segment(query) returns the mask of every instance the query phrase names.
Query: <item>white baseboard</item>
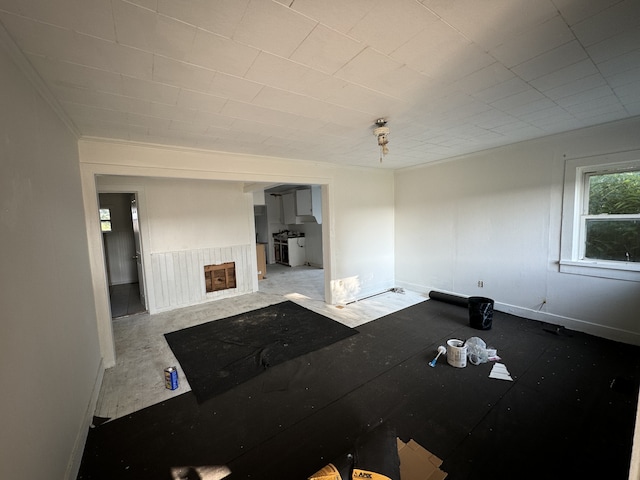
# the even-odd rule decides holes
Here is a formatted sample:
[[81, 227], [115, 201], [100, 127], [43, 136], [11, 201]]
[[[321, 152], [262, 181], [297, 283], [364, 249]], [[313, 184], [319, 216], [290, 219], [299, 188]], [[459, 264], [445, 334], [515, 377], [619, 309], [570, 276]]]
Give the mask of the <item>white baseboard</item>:
[[101, 387], [105, 369], [101, 358], [99, 365], [89, 403], [87, 407], [83, 421], [77, 434], [76, 439], [67, 468], [65, 475], [65, 480], [75, 480], [78, 475], [85, 446], [88, 435], [89, 429], [92, 423]]
[[[640, 334], [635, 332], [616, 328], [568, 317], [503, 303], [499, 302], [494, 302], [494, 310], [515, 315], [524, 318], [543, 322], [564, 327], [568, 329], [577, 331], [619, 342], [640, 346]], [[408, 290], [419, 292], [425, 292], [425, 286], [404, 282], [399, 282], [398, 285]], [[436, 291], [466, 297], [466, 296], [455, 292], [451, 292], [441, 289], [435, 289]], [[432, 290], [426, 290], [427, 294]]]
[[619, 342], [640, 346], [640, 334], [630, 331], [607, 326], [572, 318], [539, 311], [507, 304], [497, 302], [493, 305], [495, 310], [529, 319], [545, 322], [550, 324], [562, 326], [568, 329], [577, 331]]

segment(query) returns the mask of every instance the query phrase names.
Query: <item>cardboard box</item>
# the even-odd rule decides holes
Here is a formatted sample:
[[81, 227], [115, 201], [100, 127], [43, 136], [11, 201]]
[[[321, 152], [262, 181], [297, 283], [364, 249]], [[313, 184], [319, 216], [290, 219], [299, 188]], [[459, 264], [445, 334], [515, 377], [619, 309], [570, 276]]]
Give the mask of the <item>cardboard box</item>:
[[[444, 480], [448, 474], [439, 468], [443, 461], [413, 440], [405, 443], [397, 437], [397, 445], [400, 462], [400, 474], [401, 480]], [[345, 480], [356, 479], [360, 470], [354, 469], [351, 477], [347, 477], [341, 476], [337, 468], [333, 464], [329, 464], [308, 478], [308, 480]], [[373, 472], [366, 473], [376, 475], [383, 477]]]
[[398, 446], [398, 451], [400, 459], [400, 471], [402, 480], [444, 480], [448, 474], [439, 468], [443, 461], [413, 440], [411, 440], [407, 443], [401, 442], [403, 441], [397, 438]]

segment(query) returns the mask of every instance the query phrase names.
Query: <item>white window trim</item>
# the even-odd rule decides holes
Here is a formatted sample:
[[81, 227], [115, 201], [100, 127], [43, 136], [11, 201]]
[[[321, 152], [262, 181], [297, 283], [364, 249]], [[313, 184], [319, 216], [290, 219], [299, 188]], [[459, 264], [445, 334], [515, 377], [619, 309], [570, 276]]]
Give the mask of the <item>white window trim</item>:
[[580, 211], [585, 194], [584, 179], [585, 173], [601, 170], [615, 170], [633, 168], [640, 168], [640, 151], [631, 151], [612, 154], [566, 160], [565, 165], [564, 190], [563, 196], [560, 262], [560, 272], [565, 273], [640, 282], [640, 262], [621, 262], [587, 259], [580, 258], [583, 252]]

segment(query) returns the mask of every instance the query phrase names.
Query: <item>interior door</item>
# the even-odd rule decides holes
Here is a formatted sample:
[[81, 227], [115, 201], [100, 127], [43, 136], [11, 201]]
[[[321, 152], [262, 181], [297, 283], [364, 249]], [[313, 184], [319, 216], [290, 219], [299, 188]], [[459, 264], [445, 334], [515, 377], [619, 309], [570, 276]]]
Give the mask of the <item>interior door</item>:
[[145, 294], [144, 276], [142, 260], [142, 250], [141, 245], [137, 202], [136, 195], [132, 193], [131, 200], [131, 215], [133, 227], [135, 250], [134, 259], [136, 260], [136, 264], [138, 276], [140, 300], [146, 309], [147, 305]]

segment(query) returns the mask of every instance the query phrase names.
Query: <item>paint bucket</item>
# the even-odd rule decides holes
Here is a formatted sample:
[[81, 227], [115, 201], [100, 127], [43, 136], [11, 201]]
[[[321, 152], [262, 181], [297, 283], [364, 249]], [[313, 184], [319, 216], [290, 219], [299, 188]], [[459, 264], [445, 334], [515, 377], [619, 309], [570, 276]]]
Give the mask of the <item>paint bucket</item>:
[[467, 361], [467, 347], [462, 340], [455, 339], [451, 339], [447, 341], [447, 362], [451, 365], [455, 367], [460, 368], [466, 367]]

